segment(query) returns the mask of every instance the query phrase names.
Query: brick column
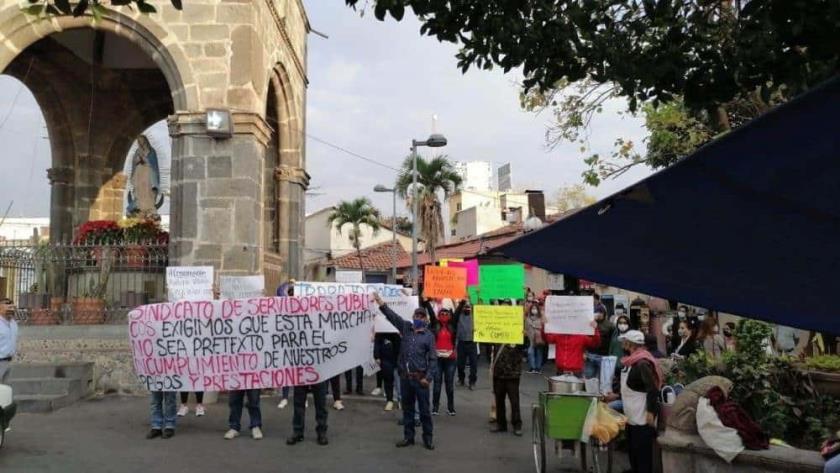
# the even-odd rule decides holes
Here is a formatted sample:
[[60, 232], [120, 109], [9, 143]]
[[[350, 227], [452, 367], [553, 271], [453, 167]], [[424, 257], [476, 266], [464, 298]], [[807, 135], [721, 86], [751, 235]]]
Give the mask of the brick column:
[[234, 136], [229, 139], [214, 139], [205, 134], [205, 113], [179, 112], [169, 118], [169, 129], [173, 142], [171, 185], [171, 235], [170, 260], [172, 265], [211, 265], [223, 274], [260, 274], [263, 265], [262, 194], [264, 165], [263, 161], [271, 130], [258, 114], [243, 112], [233, 112]]
[[50, 239], [54, 242], [65, 242], [70, 240], [73, 235], [73, 215], [75, 207], [74, 202], [74, 170], [70, 167], [54, 167], [47, 170], [47, 174], [51, 187], [50, 224]]
[[305, 191], [309, 184], [309, 176], [304, 169], [292, 166], [280, 165], [275, 170], [275, 177], [278, 182], [278, 214], [277, 219], [280, 225], [279, 242], [279, 254], [285, 263], [284, 270], [286, 276], [299, 279], [303, 277], [303, 234], [302, 215], [304, 211]]

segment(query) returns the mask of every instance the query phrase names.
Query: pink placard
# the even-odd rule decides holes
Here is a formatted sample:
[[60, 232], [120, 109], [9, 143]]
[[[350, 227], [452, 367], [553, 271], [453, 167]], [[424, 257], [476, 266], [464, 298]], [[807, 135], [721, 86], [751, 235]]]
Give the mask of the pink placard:
[[467, 286], [473, 286], [479, 284], [479, 272], [478, 270], [479, 266], [477, 260], [473, 259], [462, 262], [448, 262], [448, 267], [466, 268], [467, 272]]

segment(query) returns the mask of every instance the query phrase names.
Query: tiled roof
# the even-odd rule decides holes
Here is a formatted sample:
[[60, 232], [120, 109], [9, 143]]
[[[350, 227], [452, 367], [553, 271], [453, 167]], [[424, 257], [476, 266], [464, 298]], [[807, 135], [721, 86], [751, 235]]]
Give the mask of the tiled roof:
[[[365, 270], [389, 270], [392, 266], [392, 249], [396, 249], [396, 256], [398, 262], [409, 255], [398, 242], [394, 247], [390, 241], [378, 244], [361, 250]], [[354, 251], [331, 261], [330, 265], [340, 269], [361, 269], [358, 254]]]
[[[523, 223], [516, 223], [483, 234], [464, 241], [442, 245], [436, 248], [436, 256], [437, 260], [451, 258], [473, 258], [488, 253], [501, 246], [522, 236], [523, 232]], [[411, 254], [406, 252], [404, 257], [398, 259], [397, 268], [406, 268], [411, 266]], [[422, 252], [417, 255], [419, 267], [431, 263], [429, 253]], [[567, 214], [554, 214], [546, 217], [546, 224], [553, 223]]]

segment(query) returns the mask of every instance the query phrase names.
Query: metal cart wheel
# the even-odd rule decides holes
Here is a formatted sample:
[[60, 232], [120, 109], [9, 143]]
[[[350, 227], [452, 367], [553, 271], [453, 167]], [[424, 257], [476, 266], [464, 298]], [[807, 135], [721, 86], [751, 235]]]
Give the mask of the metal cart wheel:
[[613, 443], [612, 441], [604, 445], [595, 438], [591, 438], [589, 444], [580, 442], [581, 450], [581, 464], [583, 472], [592, 473], [611, 473], [613, 465]]
[[536, 472], [539, 473], [546, 473], [545, 431], [545, 414], [542, 406], [536, 404], [532, 406], [532, 432], [533, 450]]

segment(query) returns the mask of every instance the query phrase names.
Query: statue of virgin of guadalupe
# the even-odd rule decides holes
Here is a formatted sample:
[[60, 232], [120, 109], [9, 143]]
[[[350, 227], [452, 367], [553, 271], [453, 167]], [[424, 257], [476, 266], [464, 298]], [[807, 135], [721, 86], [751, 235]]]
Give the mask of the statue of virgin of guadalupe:
[[164, 196], [160, 186], [160, 175], [157, 154], [145, 135], [140, 135], [137, 140], [137, 148], [133, 156], [129, 178], [130, 183], [126, 213], [130, 215], [140, 214], [145, 215], [156, 215], [156, 210], [163, 206]]

